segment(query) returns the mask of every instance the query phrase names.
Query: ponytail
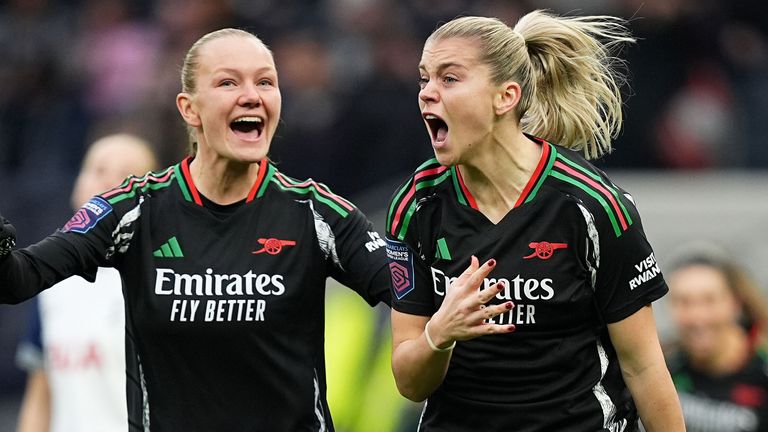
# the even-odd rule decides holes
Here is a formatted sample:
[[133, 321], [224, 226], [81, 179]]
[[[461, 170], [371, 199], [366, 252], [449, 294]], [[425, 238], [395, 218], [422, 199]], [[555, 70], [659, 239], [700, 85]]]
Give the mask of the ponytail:
[[530, 60], [532, 80], [535, 90], [527, 107], [520, 107], [524, 114], [521, 120], [523, 129], [534, 135], [583, 152], [587, 158], [595, 158], [611, 151], [611, 139], [618, 135], [622, 122], [622, 100], [620, 89], [625, 80], [618, 67], [624, 63], [613, 55], [625, 43], [634, 42], [621, 19], [608, 16], [574, 17], [557, 17], [541, 11], [534, 11], [521, 18], [514, 29], [524, 40]]
[[496, 18], [476, 17], [463, 17], [455, 19], [440, 27], [428, 38], [427, 42], [455, 37], [477, 39], [481, 44], [480, 60], [489, 66], [492, 81], [497, 84], [507, 81], [518, 81], [523, 92], [516, 111], [523, 131], [584, 153], [587, 158], [595, 158], [611, 151], [611, 139], [617, 136], [622, 124], [622, 102], [620, 87], [625, 80], [619, 69], [624, 63], [613, 55], [623, 44], [634, 41], [621, 19], [608, 16], [558, 17], [538, 9], [522, 17], [513, 29]]

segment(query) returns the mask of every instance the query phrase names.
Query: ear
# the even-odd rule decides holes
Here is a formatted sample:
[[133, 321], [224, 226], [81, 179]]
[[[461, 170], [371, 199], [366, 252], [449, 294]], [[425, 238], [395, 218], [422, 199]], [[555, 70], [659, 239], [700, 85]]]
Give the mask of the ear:
[[520, 84], [514, 81], [509, 81], [501, 84], [494, 98], [494, 111], [497, 116], [501, 116], [515, 109], [519, 102], [521, 97], [521, 88]]
[[177, 107], [182, 117], [187, 124], [192, 127], [198, 127], [202, 124], [199, 116], [192, 102], [194, 97], [188, 93], [182, 92], [177, 95], [176, 102]]

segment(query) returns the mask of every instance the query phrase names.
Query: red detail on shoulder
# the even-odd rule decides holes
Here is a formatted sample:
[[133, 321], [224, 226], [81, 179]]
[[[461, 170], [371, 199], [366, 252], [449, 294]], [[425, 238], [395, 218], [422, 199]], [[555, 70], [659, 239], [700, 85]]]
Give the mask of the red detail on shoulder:
[[438, 167], [418, 172], [414, 177], [408, 192], [401, 200], [391, 224], [390, 228], [390, 232], [395, 232], [407, 203], [416, 191], [416, 185], [421, 178], [431, 175], [441, 173], [448, 168], [444, 166], [440, 166]]

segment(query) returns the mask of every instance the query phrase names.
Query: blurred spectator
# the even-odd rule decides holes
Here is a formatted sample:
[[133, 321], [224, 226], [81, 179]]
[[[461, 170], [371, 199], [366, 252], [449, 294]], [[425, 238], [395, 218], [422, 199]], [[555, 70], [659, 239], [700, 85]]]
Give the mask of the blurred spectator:
[[765, 326], [768, 321], [768, 305], [759, 290], [741, 268], [718, 252], [705, 250], [683, 256], [668, 275], [670, 291], [669, 302], [673, 320], [677, 328], [679, 340], [678, 352], [669, 355], [669, 368], [680, 397], [688, 432], [752, 432], [768, 430], [768, 362], [765, 356]]
[[[16, 432], [48, 432], [85, 431], [104, 432], [125, 430], [128, 419], [127, 414], [124, 336], [125, 319], [120, 274], [114, 269], [100, 268], [93, 284], [78, 276], [66, 279], [40, 295], [24, 340], [17, 353], [17, 361], [28, 373], [27, 385]], [[115, 134], [98, 139], [87, 151], [71, 197], [72, 208], [78, 209], [93, 196], [117, 186], [129, 175], [141, 176], [156, 167], [155, 158], [147, 142], [127, 134]]]

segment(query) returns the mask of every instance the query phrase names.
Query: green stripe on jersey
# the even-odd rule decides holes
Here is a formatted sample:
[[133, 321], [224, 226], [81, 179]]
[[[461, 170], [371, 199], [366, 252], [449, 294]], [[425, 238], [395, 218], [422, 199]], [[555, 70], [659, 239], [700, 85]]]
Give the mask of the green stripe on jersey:
[[182, 173], [181, 163], [179, 163], [174, 166], [174, 175], [176, 179], [180, 189], [186, 201], [191, 202], [193, 201], [189, 190], [184, 179], [183, 172]]
[[606, 182], [596, 173], [572, 161], [563, 155], [558, 153], [558, 159], [588, 176], [599, 183], [613, 194], [624, 215], [628, 225], [632, 225], [632, 220], [630, 215], [623, 203], [621, 198], [617, 191], [611, 185]]
[[113, 205], [126, 199], [135, 197], [138, 192], [144, 192], [150, 189], [152, 190], [156, 190], [164, 188], [168, 186], [174, 181], [174, 175], [169, 176], [165, 181], [159, 183], [159, 179], [162, 178], [168, 174], [169, 171], [175, 167], [170, 167], [165, 170], [157, 174], [153, 173], [149, 173], [142, 177], [134, 180], [134, 183], [130, 190], [124, 192], [113, 196], [107, 199], [108, 202]]
[[543, 183], [549, 175], [554, 164], [556, 158], [559, 154], [557, 151], [556, 146], [549, 143], [545, 143], [542, 145], [549, 145], [550, 151], [549, 159], [535, 186], [530, 192], [524, 203], [528, 203], [534, 199]]
[[622, 231], [610, 206], [603, 196], [592, 188], [578, 180], [557, 171], [553, 171], [549, 174], [555, 178], [573, 185], [579, 188], [597, 200], [602, 205], [609, 217], [612, 226], [617, 237], [621, 236]]
[[[398, 240], [403, 241], [409, 225], [411, 218], [417, 207], [417, 201], [413, 200], [401, 222], [401, 227], [398, 232], [397, 235]], [[446, 180], [451, 174], [451, 170], [446, 170], [439, 176], [432, 179], [418, 182], [415, 186], [415, 190], [417, 191], [427, 187], [431, 187], [439, 184]]]
[[[271, 181], [275, 183], [281, 190], [307, 195], [311, 194], [319, 201], [325, 204], [343, 217], [348, 216], [349, 212], [344, 208], [333, 200], [324, 196], [318, 191], [318, 187], [321, 187], [321, 184], [313, 184], [305, 186], [297, 186], [298, 181], [287, 176], [279, 172], [279, 176], [283, 178], [290, 185], [285, 185], [278, 179], [278, 175], [272, 177]], [[331, 193], [326, 188], [326, 192]]]
[[276, 169], [270, 162], [267, 167], [267, 171], [261, 185], [260, 186], [258, 192], [257, 190], [256, 198], [262, 197], [266, 190], [270, 182], [274, 175]]
[[470, 206], [466, 199], [464, 195], [463, 189], [459, 183], [459, 175], [455, 172], [458, 169], [455, 165], [451, 167], [452, 178], [455, 192], [457, 196], [458, 201], [465, 206]]
[[[411, 188], [413, 182], [406, 182], [398, 191], [392, 201], [390, 205], [389, 209], [387, 213], [386, 225], [387, 229], [391, 226], [392, 218], [394, 216], [395, 210], [398, 206], [400, 202], [401, 197]], [[431, 169], [433, 165], [439, 165], [435, 157], [421, 164], [416, 170], [413, 176], [414, 177], [420, 172], [426, 170], [427, 168]]]

